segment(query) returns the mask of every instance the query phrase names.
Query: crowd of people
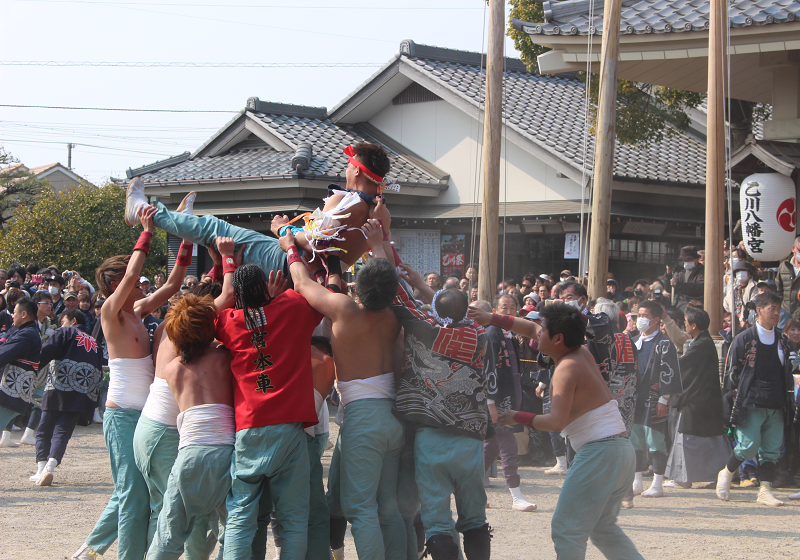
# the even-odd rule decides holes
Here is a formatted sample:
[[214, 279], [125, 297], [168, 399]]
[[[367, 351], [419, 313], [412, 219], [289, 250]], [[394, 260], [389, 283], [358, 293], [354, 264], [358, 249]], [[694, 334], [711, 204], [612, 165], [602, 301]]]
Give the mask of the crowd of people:
[[[403, 262], [391, 243], [391, 214], [380, 194], [390, 162], [382, 146], [360, 143], [348, 148], [347, 189], [332, 185], [323, 207], [300, 223], [277, 215], [268, 236], [193, 213], [193, 192], [173, 211], [146, 200], [140, 178], [129, 184], [124, 221], [144, 228], [131, 254], [110, 257], [95, 271], [95, 286], [74, 271], [16, 265], [0, 273], [5, 288], [0, 296], [0, 425], [5, 426], [0, 447], [15, 447], [14, 425], [25, 430], [19, 443], [36, 446], [35, 486], [51, 486], [77, 423], [102, 422], [115, 487], [109, 503], [73, 559], [84, 560], [103, 555], [116, 540], [119, 559], [207, 558], [218, 542], [222, 559], [266, 558], [268, 531], [273, 534], [277, 558], [344, 559], [344, 535], [350, 523], [358, 558], [417, 560], [425, 549], [439, 560], [490, 558], [491, 532], [486, 515], [487, 493], [499, 457], [511, 509], [525, 513], [537, 509], [521, 492], [520, 461], [551, 461], [544, 475], [565, 476], [553, 516], [551, 535], [559, 558], [584, 558], [589, 538], [609, 558], [643, 558], [616, 523], [619, 509], [634, 506], [634, 497], [663, 498], [668, 487], [711, 486], [721, 500], [729, 500], [732, 482], [759, 487], [758, 503], [781, 506], [771, 489], [792, 484], [798, 455], [793, 375], [800, 345], [798, 237], [791, 259], [779, 267], [778, 281], [758, 280], [758, 268], [738, 246], [731, 251], [726, 287], [725, 364], [723, 373], [703, 303], [703, 256], [693, 246], [681, 249], [681, 266], [655, 279], [641, 279], [624, 289], [610, 276], [605, 297], [590, 301], [585, 284], [568, 270], [501, 281], [492, 302], [478, 299], [476, 268], [443, 279], [434, 271], [423, 276]], [[158, 274], [152, 283], [140, 273], [156, 226], [183, 239], [169, 277]], [[215, 266], [199, 278], [187, 274], [195, 244], [206, 246]], [[339, 428], [325, 488], [321, 459], [328, 443], [331, 402]], [[345, 272], [364, 255], [351, 282]], [[451, 514], [451, 496], [455, 497], [457, 520]]]

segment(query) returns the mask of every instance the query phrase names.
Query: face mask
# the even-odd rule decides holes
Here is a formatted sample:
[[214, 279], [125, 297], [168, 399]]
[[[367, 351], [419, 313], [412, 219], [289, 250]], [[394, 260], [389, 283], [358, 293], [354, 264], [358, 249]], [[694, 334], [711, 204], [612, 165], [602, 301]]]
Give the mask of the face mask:
[[637, 318], [636, 326], [637, 324], [637, 329], [640, 333], [644, 333], [645, 332], [649, 329], [650, 325], [650, 320], [646, 318], [639, 317], [640, 318]]
[[684, 263], [684, 269], [688, 271], [692, 270], [695, 266], [696, 263], [692, 261], [690, 261]]
[[735, 277], [738, 283], [744, 284], [747, 283], [749, 275], [746, 271], [737, 271]]
[[577, 300], [566, 301], [565, 304], [580, 310], [581, 308], [580, 301], [579, 299]]
[[740, 259], [736, 258], [732, 258], [731, 260], [731, 264], [734, 268], [736, 264], [740, 262]]
[[55, 296], [59, 294], [59, 288], [57, 287], [50, 287], [49, 286], [48, 291], [52, 296]]

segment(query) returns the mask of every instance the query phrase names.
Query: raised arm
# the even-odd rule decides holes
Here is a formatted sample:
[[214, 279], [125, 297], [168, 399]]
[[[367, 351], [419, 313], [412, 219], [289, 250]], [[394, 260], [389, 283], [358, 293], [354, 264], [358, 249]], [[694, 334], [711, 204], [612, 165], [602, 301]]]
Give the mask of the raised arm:
[[406, 263], [401, 263], [400, 267], [402, 271], [401, 276], [413, 288], [419, 291], [423, 302], [428, 304], [432, 304], [433, 297], [435, 293], [424, 281], [418, 272]]
[[116, 317], [117, 313], [121, 310], [137, 283], [149, 249], [154, 229], [153, 217], [156, 212], [155, 207], [144, 205], [140, 208], [139, 217], [144, 229], [135, 246], [124, 276], [114, 291], [106, 300], [103, 306], [108, 317]]
[[306, 266], [299, 254], [299, 250], [295, 244], [291, 230], [287, 229], [285, 233], [280, 239], [280, 247], [287, 252], [289, 268], [295, 290], [306, 299], [312, 308], [335, 321], [356, 310], [357, 304], [347, 295], [332, 292], [315, 281], [309, 275]]
[[469, 316], [476, 322], [483, 326], [491, 325], [537, 340], [541, 327], [532, 321], [527, 320], [523, 318], [497, 314], [483, 311], [474, 307], [470, 306], [469, 311]]
[[136, 302], [135, 307], [139, 312], [140, 316], [144, 317], [151, 313], [166, 303], [173, 295], [179, 291], [180, 287], [192, 260], [193, 243], [183, 240], [180, 246], [173, 269], [164, 285], [151, 295], [141, 299]]
[[217, 309], [217, 313], [232, 306], [234, 301], [234, 294], [232, 284], [232, 277], [239, 263], [234, 256], [234, 240], [230, 237], [217, 237], [216, 240], [217, 247], [222, 259], [223, 286], [220, 295], [215, 299], [214, 304]]

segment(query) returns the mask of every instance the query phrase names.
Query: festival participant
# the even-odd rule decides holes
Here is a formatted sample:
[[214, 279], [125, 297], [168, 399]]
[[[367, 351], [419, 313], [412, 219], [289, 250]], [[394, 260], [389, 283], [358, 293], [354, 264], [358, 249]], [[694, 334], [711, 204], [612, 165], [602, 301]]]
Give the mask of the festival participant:
[[[147, 535], [148, 545], [152, 542], [167, 485], [168, 477], [178, 452], [179, 435], [177, 429], [178, 405], [163, 374], [165, 367], [176, 355], [172, 342], [163, 335], [163, 327], [159, 325], [153, 334], [153, 359], [155, 366], [155, 375], [134, 433], [133, 444], [135, 462], [142, 474], [149, 490], [150, 502], [150, 518]], [[158, 292], [148, 297], [171, 296], [178, 292], [187, 269], [191, 265], [193, 244], [183, 241], [180, 245], [174, 266], [167, 281]]]
[[[483, 484], [484, 473], [483, 444], [489, 424], [489, 412], [486, 396], [487, 380], [483, 365], [487, 337], [484, 329], [467, 316], [469, 301], [459, 289], [442, 290], [433, 295], [432, 317], [418, 310], [417, 304], [401, 286], [393, 309], [403, 326], [405, 354], [399, 382], [396, 409], [398, 415], [414, 427], [414, 470], [421, 503], [421, 518], [428, 539], [426, 544], [433, 560], [456, 560], [459, 556], [459, 547], [453, 536], [454, 530], [464, 534], [464, 554], [468, 560], [488, 560], [490, 556], [490, 534], [485, 512], [486, 494]], [[422, 291], [429, 289], [416, 271], [403, 264], [405, 276], [412, 288]], [[458, 520], [454, 527], [450, 505], [451, 495], [455, 496]]]
[[785, 422], [790, 420], [794, 400], [791, 355], [791, 348], [785, 335], [777, 326], [781, 308], [781, 297], [773, 292], [763, 292], [752, 299], [756, 307], [757, 319], [753, 326], [743, 331], [734, 339], [727, 359], [724, 386], [726, 390], [734, 392], [730, 421], [735, 427], [736, 446], [728, 459], [727, 466], [720, 471], [717, 478], [716, 493], [721, 500], [728, 501], [730, 497], [730, 488], [733, 475], [743, 461], [759, 457], [758, 472], [759, 488], [757, 503], [769, 506], [781, 506], [785, 503], [772, 496], [772, 485], [783, 439]]
[[[662, 306], [655, 301], [645, 300], [640, 305], [638, 311], [637, 328], [641, 335], [632, 340], [638, 351], [639, 374], [634, 423], [631, 433], [631, 441], [636, 452], [637, 470], [632, 488], [634, 494], [653, 498], [664, 497], [663, 484], [669, 453], [666, 442], [668, 405], [670, 395], [680, 394], [683, 390], [679, 362], [676, 348], [667, 336], [660, 331], [660, 319], [664, 312]], [[642, 478], [646, 465], [644, 461], [646, 447], [652, 457], [654, 476], [650, 488], [643, 491]]]
[[37, 473], [29, 478], [40, 487], [52, 485], [55, 468], [61, 463], [69, 440], [80, 417], [90, 418], [97, 404], [99, 386], [103, 376], [97, 342], [86, 332], [85, 315], [79, 310], [66, 310], [61, 317], [61, 326], [42, 346], [39, 369], [46, 372], [47, 379], [42, 399], [42, 414], [36, 432], [36, 449]]
[[154, 366], [150, 350], [150, 336], [142, 322], [143, 318], [165, 303], [172, 294], [162, 290], [144, 299], [139, 281], [141, 270], [149, 250], [154, 229], [153, 218], [156, 211], [153, 207], [139, 207], [138, 217], [144, 228], [130, 256], [120, 255], [108, 259], [96, 270], [96, 279], [101, 291], [106, 298], [101, 316], [102, 328], [108, 346], [110, 379], [103, 423], [104, 435], [110, 458], [114, 491], [103, 513], [85, 542], [72, 557], [79, 560], [95, 558], [97, 554], [103, 554], [118, 538], [118, 559], [123, 560], [141, 560], [147, 549], [147, 527], [150, 514], [149, 495], [146, 483], [135, 462], [133, 447], [134, 432], [154, 378]]
[[[331, 184], [324, 208], [308, 216], [311, 221], [303, 231], [297, 231], [298, 244], [308, 255], [320, 253], [326, 255], [338, 248], [344, 250], [337, 253], [348, 268], [369, 248], [363, 235], [358, 229], [366, 220], [383, 188], [384, 178], [390, 167], [389, 155], [381, 145], [368, 143], [361, 143], [343, 149], [348, 158], [346, 190]], [[286, 259], [275, 238], [248, 229], [236, 227], [213, 216], [195, 216], [178, 211], [170, 213], [162, 203], [156, 203], [155, 225], [172, 234], [196, 244], [207, 246], [218, 236], [232, 237], [237, 245], [246, 245], [243, 262], [256, 264], [265, 271], [287, 270]], [[144, 194], [144, 182], [137, 176], [128, 185], [125, 219], [129, 225], [135, 224], [137, 213], [141, 207], [149, 207]], [[294, 229], [287, 216], [276, 216], [271, 226], [273, 233], [280, 236], [288, 229]], [[196, 194], [191, 191], [180, 204], [186, 207], [193, 207]], [[390, 216], [385, 212], [377, 216], [389, 227]]]
[[[227, 500], [227, 522], [225, 531], [224, 556], [226, 560], [245, 560], [251, 557], [262, 494], [267, 493], [266, 503], [271, 503], [281, 527], [282, 559], [302, 559], [306, 557], [309, 496], [309, 466], [307, 436], [302, 429], [318, 423], [314, 404], [311, 365], [311, 334], [322, 318], [297, 291], [289, 290], [274, 298], [269, 295], [267, 278], [262, 270], [254, 264], [244, 264], [233, 273], [234, 309], [220, 310], [216, 324], [216, 337], [232, 354], [231, 368], [234, 380], [234, 401], [236, 430], [235, 445], [231, 470], [232, 484]], [[222, 271], [227, 272], [235, 266], [232, 257], [224, 257]]]
[[[231, 270], [227, 271], [222, 294], [215, 301], [209, 296], [200, 297], [189, 293], [171, 307], [165, 320], [165, 331], [178, 355], [164, 367], [163, 374], [179, 406], [178, 423], [180, 438], [177, 457], [171, 470], [162, 509], [158, 519], [158, 529], [147, 553], [147, 560], [178, 559], [184, 551], [184, 544], [197, 526], [205, 529], [211, 513], [224, 517], [224, 504], [231, 485], [230, 471], [235, 439], [233, 384], [231, 373], [231, 354], [226, 348], [213, 346], [218, 303], [223, 308], [231, 304]], [[225, 254], [224, 245], [219, 243], [220, 252]]]
[[[359, 557], [380, 560], [385, 558], [406, 560], [406, 529], [397, 504], [397, 486], [400, 452], [403, 439], [402, 426], [392, 413], [395, 397], [395, 377], [392, 371], [392, 350], [399, 333], [399, 324], [390, 306], [397, 292], [398, 278], [394, 268], [386, 259], [373, 259], [356, 274], [357, 302], [344, 294], [332, 292], [312, 280], [300, 256], [290, 231], [280, 238], [281, 248], [287, 251], [290, 270], [295, 288], [313, 308], [332, 320], [332, 345], [337, 378], [336, 385], [345, 408], [340, 445], [340, 499], [345, 518], [351, 522], [353, 536]], [[331, 277], [336, 278], [337, 271], [328, 260]]]
[[[570, 441], [576, 455], [566, 475], [551, 523], [551, 534], [558, 557], [573, 560], [585, 558], [588, 537], [608, 559], [643, 559], [633, 544], [616, 523], [622, 500], [633, 479], [635, 464], [635, 454], [626, 433], [625, 425], [616, 402], [612, 397], [591, 353], [583, 346], [587, 323], [576, 308], [556, 303], [541, 311], [542, 325], [533, 327], [539, 331], [539, 350], [553, 359], [556, 364], [551, 387], [551, 413], [542, 415], [508, 410], [499, 416], [500, 425], [521, 424], [544, 431], [561, 431]], [[509, 331], [524, 319], [488, 314], [476, 310], [469, 313], [480, 323], [492, 323]]]
[[36, 387], [42, 384], [43, 372], [37, 372], [42, 345], [36, 322], [37, 306], [29, 297], [22, 297], [16, 301], [12, 317], [14, 325], [3, 334], [8, 338], [0, 346], [0, 416], [0, 427], [4, 427], [0, 443], [0, 447], [19, 447], [18, 443], [12, 441], [10, 432], [5, 428], [9, 422], [19, 415], [25, 413], [34, 400], [33, 395]]

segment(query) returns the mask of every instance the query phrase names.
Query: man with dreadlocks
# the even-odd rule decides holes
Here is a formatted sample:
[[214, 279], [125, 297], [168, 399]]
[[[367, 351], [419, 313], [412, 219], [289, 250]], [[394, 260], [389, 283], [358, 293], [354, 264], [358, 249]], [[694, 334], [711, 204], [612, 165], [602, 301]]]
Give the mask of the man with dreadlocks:
[[[397, 292], [398, 278], [393, 265], [383, 258], [376, 258], [360, 269], [356, 277], [357, 302], [344, 294], [329, 290], [313, 281], [300, 257], [290, 230], [280, 240], [281, 248], [287, 251], [290, 271], [296, 290], [305, 297], [313, 308], [332, 320], [332, 346], [337, 380], [336, 385], [345, 409], [344, 418], [337, 447], [340, 451], [340, 493], [342, 512], [351, 524], [358, 556], [365, 559], [376, 560], [391, 559], [406, 560], [406, 529], [397, 505], [397, 485], [400, 451], [403, 440], [403, 429], [392, 413], [395, 397], [395, 379], [392, 366], [392, 351], [399, 334], [399, 323], [389, 308]], [[363, 227], [367, 232], [381, 229], [376, 219]]]
[[[317, 424], [311, 366], [311, 334], [322, 318], [300, 294], [290, 289], [272, 299], [269, 293], [267, 276], [255, 264], [244, 264], [233, 274], [234, 308], [219, 312], [216, 324], [216, 338], [231, 352], [234, 383], [234, 403], [236, 431], [235, 448], [231, 469], [232, 483], [227, 502], [228, 515], [225, 534], [224, 555], [225, 560], [249, 560], [257, 528], [259, 502], [272, 504], [281, 529], [283, 559], [304, 559], [306, 555], [310, 484], [307, 437], [302, 428]], [[264, 492], [268, 493], [268, 499], [261, 499]], [[228, 266], [226, 257], [222, 265]]]
[[[489, 426], [489, 412], [486, 396], [486, 377], [483, 363], [487, 340], [484, 329], [467, 316], [468, 298], [456, 288], [440, 290], [433, 295], [430, 315], [421, 312], [411, 294], [400, 285], [393, 309], [404, 330], [404, 355], [397, 395], [396, 414], [410, 424], [413, 435], [415, 481], [419, 491], [422, 521], [428, 540], [426, 544], [433, 560], [456, 560], [459, 556], [457, 531], [464, 535], [464, 554], [468, 560], [488, 560], [490, 556], [490, 534], [485, 511], [487, 499], [483, 483], [484, 473], [483, 443]], [[430, 296], [432, 292], [416, 271], [403, 264], [410, 286]], [[450, 508], [451, 495], [455, 495], [458, 520], [454, 525]], [[376, 250], [380, 238], [370, 238], [375, 256], [382, 256], [384, 249]]]
[[[368, 248], [365, 237], [358, 229], [371, 214], [382, 220], [388, 230], [390, 217], [385, 207], [375, 208], [384, 187], [384, 178], [390, 168], [389, 155], [381, 145], [369, 143], [359, 143], [342, 150], [349, 158], [345, 173], [346, 189], [334, 184], [330, 185], [324, 207], [306, 216], [308, 222], [304, 228], [293, 226], [287, 216], [275, 216], [271, 228], [278, 237], [288, 229], [295, 230], [298, 245], [311, 260], [321, 265], [320, 259], [311, 257], [320, 254], [333, 257], [326, 265], [332, 272], [341, 271], [340, 266], [348, 267], [355, 263]], [[181, 203], [176, 212], [170, 212], [162, 203], [156, 203], [153, 219], [156, 226], [170, 233], [199, 245], [208, 246], [218, 236], [232, 237], [237, 246], [246, 245], [242, 262], [256, 264], [265, 271], [286, 270], [286, 257], [275, 238], [244, 228], [234, 226], [213, 216], [193, 216], [192, 211], [196, 193], [191, 191]], [[140, 208], [149, 206], [144, 194], [144, 182], [137, 176], [128, 185], [125, 215], [125, 222], [130, 225], [138, 223], [137, 214]]]

